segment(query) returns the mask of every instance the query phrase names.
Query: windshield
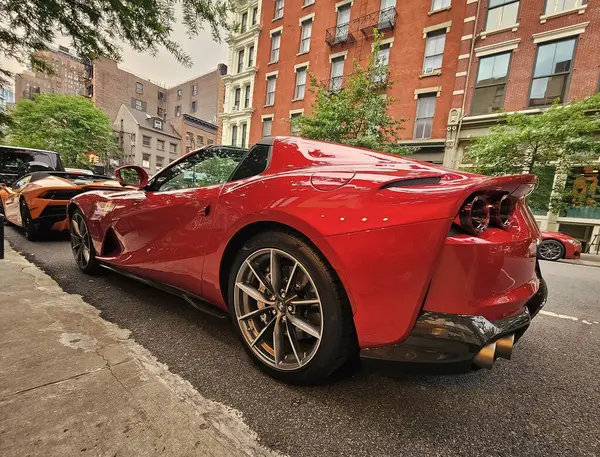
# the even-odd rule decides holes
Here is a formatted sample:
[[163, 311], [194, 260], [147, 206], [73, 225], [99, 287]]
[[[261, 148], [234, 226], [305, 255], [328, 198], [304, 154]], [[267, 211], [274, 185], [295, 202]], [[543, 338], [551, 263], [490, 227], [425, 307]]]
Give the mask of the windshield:
[[22, 149], [8, 148], [0, 147], [0, 173], [9, 174], [17, 174], [23, 171], [25, 164], [32, 162], [40, 162], [47, 165], [55, 170], [61, 168], [58, 164], [58, 155], [55, 153]]

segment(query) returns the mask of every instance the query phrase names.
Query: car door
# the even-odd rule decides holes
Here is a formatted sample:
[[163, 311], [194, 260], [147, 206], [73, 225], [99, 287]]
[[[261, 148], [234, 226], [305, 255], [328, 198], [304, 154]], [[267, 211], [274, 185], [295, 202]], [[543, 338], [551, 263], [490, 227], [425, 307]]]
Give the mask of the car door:
[[5, 216], [9, 221], [18, 225], [22, 225], [20, 209], [20, 197], [23, 190], [29, 183], [31, 179], [31, 175], [28, 175], [21, 178], [14, 183], [12, 187], [7, 187], [5, 190], [7, 194], [4, 204], [6, 213]]
[[112, 225], [123, 247], [123, 251], [116, 262], [138, 275], [190, 291], [200, 295], [202, 270], [205, 251], [216, 214], [217, 200], [222, 187], [247, 151], [242, 149], [212, 146], [199, 151], [175, 163], [154, 177], [145, 189], [127, 195], [128, 203], [122, 210], [114, 209], [112, 217]]

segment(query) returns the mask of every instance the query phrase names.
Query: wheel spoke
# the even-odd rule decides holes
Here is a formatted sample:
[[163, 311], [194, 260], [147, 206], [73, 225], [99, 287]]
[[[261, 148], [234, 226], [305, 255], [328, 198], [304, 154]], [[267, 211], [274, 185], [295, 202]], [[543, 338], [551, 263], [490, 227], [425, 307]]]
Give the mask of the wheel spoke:
[[299, 366], [302, 366], [302, 362], [298, 354], [299, 352], [298, 342], [295, 333], [295, 329], [290, 325], [289, 320], [286, 323], [287, 334], [295, 357], [297, 361]]
[[81, 233], [79, 225], [79, 222], [74, 219], [72, 220], [73, 224], [72, 224], [76, 235], [80, 237], [82, 236]]
[[253, 347], [261, 340], [264, 334], [271, 326], [276, 320], [278, 318], [273, 318], [270, 322], [265, 325], [265, 326], [251, 343], [250, 346]]
[[291, 272], [287, 283], [285, 289], [285, 296], [287, 296], [290, 288], [290, 285], [294, 283], [297, 270], [298, 270], [298, 262], [295, 262]]
[[292, 299], [289, 303], [289, 304], [297, 306], [309, 305], [313, 305], [318, 304], [320, 303], [319, 299], [314, 298], [316, 299], [301, 299], [295, 300], [297, 299]]
[[90, 258], [90, 252], [88, 248], [84, 245], [82, 250], [83, 252], [83, 256], [85, 260], [86, 263], [88, 263]]
[[254, 268], [250, 261], [246, 260], [245, 264], [246, 263], [254, 275], [267, 291], [272, 295], [274, 295], [274, 291], [272, 289], [271, 285], [267, 279], [260, 273]]
[[281, 288], [281, 272], [280, 257], [273, 248], [270, 252], [270, 266], [271, 282], [272, 288], [276, 296], [278, 296]]
[[278, 365], [283, 361], [285, 357], [284, 346], [284, 337], [285, 339], [284, 330], [284, 323], [282, 320], [282, 316], [277, 316], [275, 324], [273, 334], [273, 344], [275, 355], [275, 364]]
[[238, 320], [244, 320], [261, 315], [263, 313], [272, 311], [273, 307], [267, 307], [263, 308], [259, 308], [255, 310], [243, 315], [243, 316], [238, 317]]
[[270, 305], [274, 305], [274, 302], [270, 300], [261, 292], [259, 290], [248, 285], [240, 282], [236, 283], [236, 287], [243, 291], [244, 293], [258, 302], [262, 302]]
[[295, 326], [306, 333], [320, 340], [320, 332], [318, 328], [313, 324], [304, 319], [294, 315], [288, 313], [288, 320]]

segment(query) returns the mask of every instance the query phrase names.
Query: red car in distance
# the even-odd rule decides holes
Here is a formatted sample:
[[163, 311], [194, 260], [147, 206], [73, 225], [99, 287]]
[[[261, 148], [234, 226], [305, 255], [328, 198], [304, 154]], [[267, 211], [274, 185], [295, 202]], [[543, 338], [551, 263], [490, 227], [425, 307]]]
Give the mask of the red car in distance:
[[137, 190], [122, 192], [87, 192], [72, 199], [68, 208], [73, 253], [80, 270], [91, 274], [103, 266], [177, 295], [201, 310], [229, 316], [251, 359], [267, 373], [288, 383], [307, 384], [322, 382], [348, 360], [359, 354], [366, 358], [451, 366], [467, 371], [473, 367], [490, 367], [498, 357], [509, 358], [515, 341], [519, 339], [545, 301], [547, 291], [535, 257], [540, 233], [524, 199], [536, 185], [535, 175], [487, 177], [450, 170], [392, 155], [334, 144], [289, 137], [270, 137], [259, 142], [249, 151], [232, 147], [210, 145], [180, 158], [149, 179], [144, 170], [134, 166], [121, 167], [116, 174], [123, 184], [137, 184]]
[[557, 232], [541, 231], [542, 236], [542, 240], [538, 248], [538, 258], [544, 260], [555, 261], [561, 259], [579, 259], [582, 251], [582, 246], [580, 241], [567, 235]]

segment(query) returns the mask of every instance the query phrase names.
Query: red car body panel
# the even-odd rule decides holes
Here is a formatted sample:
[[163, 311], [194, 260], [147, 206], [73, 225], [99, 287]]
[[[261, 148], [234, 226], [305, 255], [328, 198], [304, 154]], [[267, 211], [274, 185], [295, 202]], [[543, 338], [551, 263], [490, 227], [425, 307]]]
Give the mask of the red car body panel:
[[563, 258], [568, 259], [579, 259], [581, 255], [582, 251], [582, 247], [581, 243], [573, 244], [576, 239], [567, 235], [557, 232], [545, 231], [541, 231], [542, 240], [546, 240], [551, 239], [561, 242], [565, 249], [565, 253]]
[[[539, 232], [529, 211], [521, 204], [516, 212], [514, 225], [508, 230], [490, 228], [480, 237], [448, 234], [460, 208], [468, 196], [477, 191], [500, 190], [520, 195], [529, 191], [535, 182], [535, 176], [525, 175], [494, 178], [462, 173], [399, 157], [350, 147], [295, 138], [276, 138], [273, 142], [270, 164], [260, 175], [216, 186], [165, 192], [90, 192], [77, 197], [71, 202], [83, 210], [100, 260], [139, 275], [189, 291], [227, 311], [220, 278], [224, 253], [229, 243], [239, 231], [253, 224], [266, 222], [286, 225], [308, 237], [333, 266], [347, 291], [354, 314], [355, 327], [361, 348], [392, 344], [403, 340], [411, 332], [420, 310], [479, 315], [493, 320], [523, 312], [525, 301], [536, 293], [539, 283], [535, 270], [535, 248]], [[399, 181], [407, 182], [403, 187], [381, 187]], [[428, 182], [417, 179], [440, 177], [440, 181]]]

